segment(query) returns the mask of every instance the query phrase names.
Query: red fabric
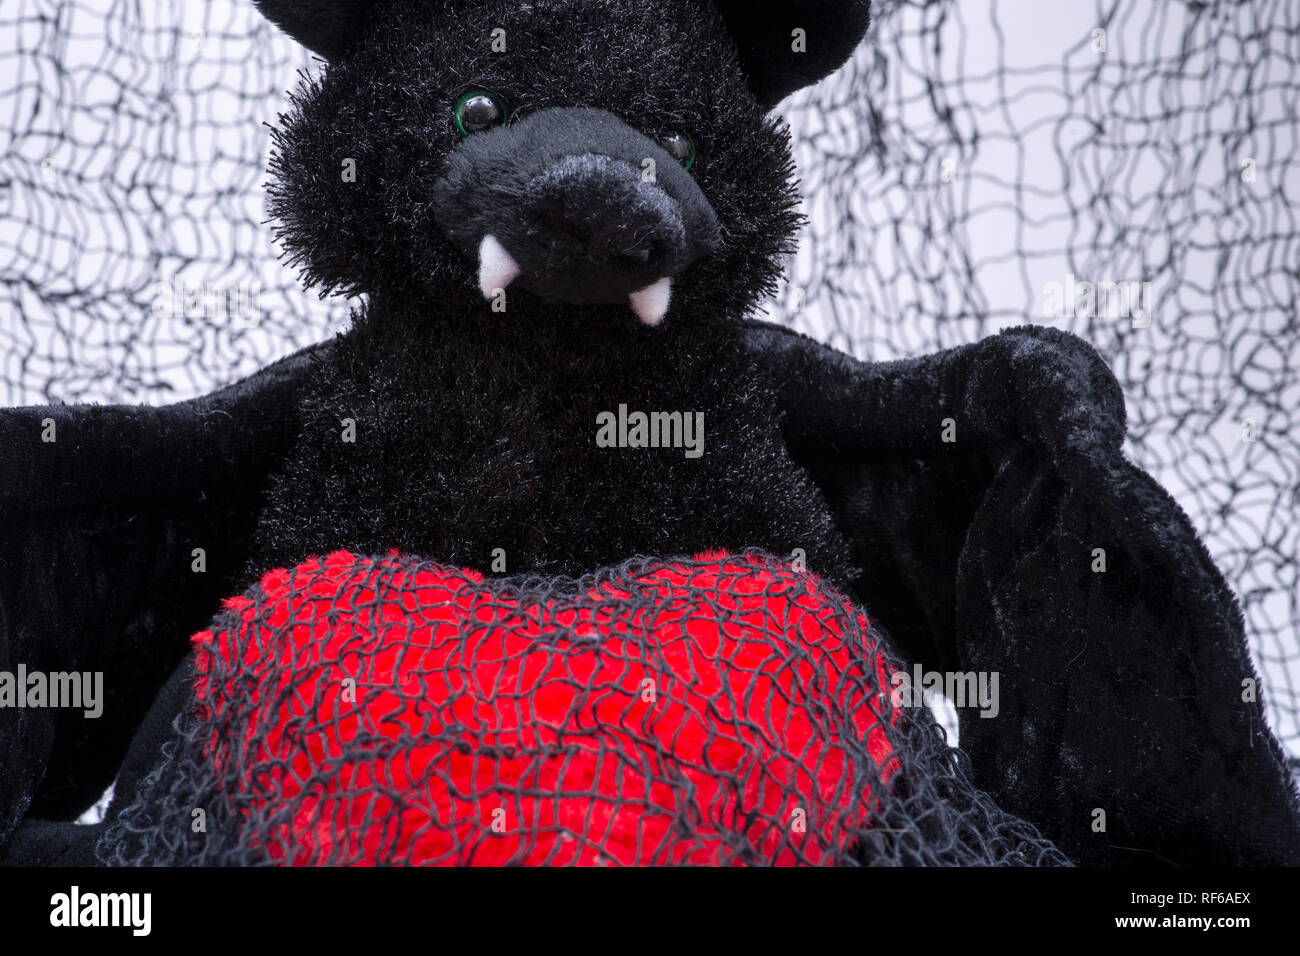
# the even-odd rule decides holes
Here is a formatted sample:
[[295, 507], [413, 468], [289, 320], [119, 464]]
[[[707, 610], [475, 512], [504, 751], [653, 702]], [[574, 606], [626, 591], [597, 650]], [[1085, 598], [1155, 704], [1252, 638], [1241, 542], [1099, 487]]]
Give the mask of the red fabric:
[[[650, 565], [634, 579], [638, 593], [662, 596], [648, 607], [609, 584], [548, 599], [559, 620], [600, 641], [540, 641], [542, 610], [486, 588], [480, 574], [397, 557], [362, 559], [340, 552], [265, 576], [263, 601], [241, 596], [225, 602], [240, 624], [197, 633], [197, 701], [211, 713], [247, 708], [241, 741], [212, 741], [213, 760], [238, 759], [247, 792], [298, 805], [292, 819], [265, 848], [279, 862], [548, 863], [735, 863], [738, 839], [767, 863], [816, 862], [851, 829], [868, 825], [869, 795], [861, 794], [847, 820], [846, 756], [834, 728], [852, 726], [886, 781], [897, 767], [879, 719], [889, 681], [883, 660], [853, 660], [841, 630], [848, 615], [867, 633], [866, 617], [829, 597], [810, 574], [717, 553], [699, 556], [705, 563]], [[671, 825], [685, 810], [693, 824], [688, 834]], [[322, 777], [320, 769], [346, 749], [349, 757]], [[356, 680], [355, 701], [345, 700], [343, 680]], [[391, 754], [373, 741], [397, 740], [403, 745]], [[795, 645], [818, 652], [791, 656]], [[805, 830], [790, 825], [801, 812]]]

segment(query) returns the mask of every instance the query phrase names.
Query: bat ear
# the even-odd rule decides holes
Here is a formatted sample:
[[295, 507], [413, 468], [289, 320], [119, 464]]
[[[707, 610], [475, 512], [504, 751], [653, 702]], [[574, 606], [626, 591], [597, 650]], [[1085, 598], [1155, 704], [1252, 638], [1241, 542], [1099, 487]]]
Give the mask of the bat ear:
[[366, 19], [366, 15], [377, 0], [253, 0], [260, 12], [288, 35], [312, 51], [327, 59], [333, 59], [344, 51]]
[[788, 94], [814, 83], [833, 72], [846, 62], [865, 35], [869, 20], [870, 0], [791, 0], [787, 2], [755, 5], [751, 0], [715, 0], [715, 4], [736, 44], [751, 90], [765, 108], [771, 108]]

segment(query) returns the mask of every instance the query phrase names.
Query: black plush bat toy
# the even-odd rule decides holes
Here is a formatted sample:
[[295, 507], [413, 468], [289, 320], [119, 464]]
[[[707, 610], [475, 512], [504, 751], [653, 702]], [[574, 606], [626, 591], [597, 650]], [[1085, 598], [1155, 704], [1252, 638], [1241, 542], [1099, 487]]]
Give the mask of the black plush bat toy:
[[90, 828], [67, 825], [117, 777], [117, 807], [152, 760], [187, 690], [169, 677], [221, 601], [265, 572], [327, 551], [402, 552], [488, 571], [497, 554], [512, 572], [575, 575], [637, 555], [683, 555], [716, 548], [794, 554], [865, 607], [907, 659], [940, 669], [999, 671], [1004, 699], [997, 719], [958, 715], [976, 783], [1082, 863], [1300, 863], [1295, 791], [1257, 699], [1241, 690], [1254, 676], [1235, 600], [1176, 503], [1121, 455], [1125, 404], [1115, 380], [1089, 345], [1060, 331], [1026, 326], [933, 357], [867, 365], [749, 314], [774, 288], [799, 226], [788, 130], [769, 112], [780, 99], [842, 65], [867, 30], [868, 0], [813, 0], [756, 6], [740, 0], [257, 0], [262, 13], [329, 62], [318, 78], [304, 81], [275, 131], [270, 198], [279, 238], [309, 287], [362, 298], [349, 331], [214, 394], [165, 407], [48, 407], [0, 411], [0, 669], [104, 672], [104, 715], [0, 708], [0, 845], [10, 863], [87, 861]]

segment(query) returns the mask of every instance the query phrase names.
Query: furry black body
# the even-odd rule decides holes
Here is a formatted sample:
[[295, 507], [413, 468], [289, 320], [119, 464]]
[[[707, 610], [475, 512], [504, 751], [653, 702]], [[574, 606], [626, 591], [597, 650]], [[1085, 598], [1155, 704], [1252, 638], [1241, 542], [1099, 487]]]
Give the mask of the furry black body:
[[[690, 554], [707, 548], [759, 546], [784, 555], [802, 548], [812, 569], [849, 585], [849, 550], [816, 483], [789, 457], [775, 386], [749, 355], [739, 325], [703, 323], [646, 331], [623, 309], [582, 317], [544, 308], [527, 317], [493, 314], [477, 301], [456, 310], [439, 303], [372, 303], [314, 367], [302, 406], [302, 432], [270, 488], [249, 573], [339, 548], [378, 554], [393, 548], [487, 571], [495, 548], [505, 550], [507, 571], [577, 574], [633, 554]], [[597, 416], [623, 404], [634, 410], [703, 413], [703, 455], [691, 459], [681, 447], [597, 447]], [[355, 442], [344, 441], [345, 418], [355, 422]]]

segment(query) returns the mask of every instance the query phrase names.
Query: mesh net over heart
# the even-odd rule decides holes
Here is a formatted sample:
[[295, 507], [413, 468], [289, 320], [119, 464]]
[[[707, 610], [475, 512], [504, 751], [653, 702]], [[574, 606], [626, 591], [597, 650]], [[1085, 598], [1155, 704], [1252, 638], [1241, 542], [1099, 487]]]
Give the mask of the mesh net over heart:
[[367, 558], [340, 552], [266, 575], [259, 586], [229, 601], [212, 628], [195, 636], [195, 708], [182, 716], [161, 761], [99, 845], [104, 862], [124, 864], [381, 865], [385, 864], [716, 865], [921, 863], [1061, 864], [1067, 861], [1031, 825], [1003, 813], [974, 788], [928, 711], [891, 699], [896, 662], [868, 618], [817, 578], [761, 551], [670, 560], [637, 559], [580, 579], [486, 579], [479, 573], [397, 555]]

